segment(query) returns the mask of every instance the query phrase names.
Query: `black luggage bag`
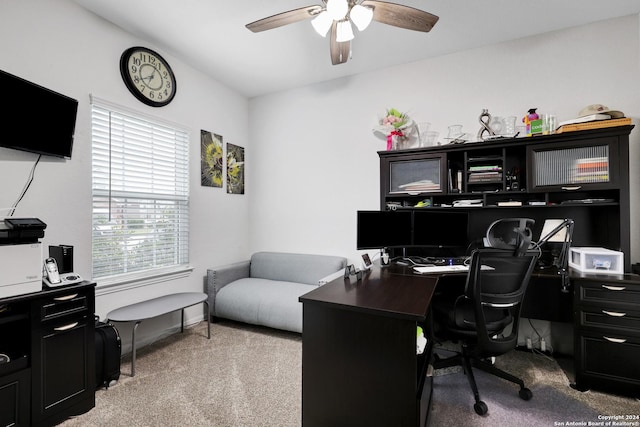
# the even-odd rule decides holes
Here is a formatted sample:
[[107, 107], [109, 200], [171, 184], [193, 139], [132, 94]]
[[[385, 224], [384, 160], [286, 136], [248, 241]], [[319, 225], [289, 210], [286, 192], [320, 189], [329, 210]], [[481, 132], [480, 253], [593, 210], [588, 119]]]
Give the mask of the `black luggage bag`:
[[120, 374], [121, 360], [121, 340], [118, 331], [112, 324], [103, 322], [102, 323], [96, 315], [95, 328], [95, 357], [96, 389], [104, 387], [108, 387], [115, 384], [119, 378]]

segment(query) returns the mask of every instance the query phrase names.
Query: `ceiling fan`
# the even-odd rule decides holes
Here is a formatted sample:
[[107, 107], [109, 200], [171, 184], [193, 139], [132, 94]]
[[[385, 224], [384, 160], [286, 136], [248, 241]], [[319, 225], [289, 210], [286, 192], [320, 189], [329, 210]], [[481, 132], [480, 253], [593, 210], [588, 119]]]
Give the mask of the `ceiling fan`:
[[310, 18], [314, 18], [311, 22], [314, 28], [324, 38], [330, 30], [330, 53], [333, 66], [347, 62], [351, 49], [350, 43], [354, 37], [352, 23], [356, 25], [359, 31], [363, 31], [373, 20], [389, 25], [416, 31], [429, 32], [438, 21], [439, 17], [424, 11], [415, 8], [394, 3], [374, 0], [321, 0], [323, 5], [313, 5], [292, 10], [261, 19], [246, 25], [248, 29], [254, 32], [259, 32], [298, 22]]

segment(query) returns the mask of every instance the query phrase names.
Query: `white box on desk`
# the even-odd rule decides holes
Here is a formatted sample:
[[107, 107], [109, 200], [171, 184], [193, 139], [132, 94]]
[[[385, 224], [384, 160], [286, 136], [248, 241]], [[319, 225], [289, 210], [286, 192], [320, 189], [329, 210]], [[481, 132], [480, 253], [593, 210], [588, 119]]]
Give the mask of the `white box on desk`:
[[569, 267], [588, 273], [599, 273], [624, 274], [624, 253], [599, 247], [570, 247]]

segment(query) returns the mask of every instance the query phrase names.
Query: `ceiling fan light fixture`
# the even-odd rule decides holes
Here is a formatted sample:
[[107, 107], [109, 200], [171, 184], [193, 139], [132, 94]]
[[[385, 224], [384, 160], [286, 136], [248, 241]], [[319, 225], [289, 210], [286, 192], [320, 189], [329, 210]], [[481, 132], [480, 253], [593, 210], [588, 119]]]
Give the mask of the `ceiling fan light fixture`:
[[369, 7], [363, 6], [357, 3], [351, 10], [349, 14], [351, 20], [355, 24], [359, 31], [364, 31], [368, 27], [372, 20], [373, 16], [373, 9]]
[[326, 10], [329, 15], [333, 20], [338, 21], [343, 20], [347, 14], [349, 10], [349, 5], [347, 0], [327, 0], [326, 6]]
[[323, 11], [315, 17], [311, 22], [312, 25], [315, 30], [320, 36], [325, 37], [332, 25], [333, 19], [329, 15], [327, 11]]
[[354, 35], [351, 23], [349, 20], [343, 20], [337, 23], [336, 34], [336, 42], [346, 42], [352, 40], [354, 37]]

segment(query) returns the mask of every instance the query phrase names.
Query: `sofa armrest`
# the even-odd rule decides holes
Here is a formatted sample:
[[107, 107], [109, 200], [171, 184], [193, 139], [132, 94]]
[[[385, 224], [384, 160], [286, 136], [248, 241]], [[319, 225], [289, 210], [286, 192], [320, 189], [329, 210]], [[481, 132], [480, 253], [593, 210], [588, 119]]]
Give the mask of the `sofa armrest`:
[[318, 285], [323, 285], [332, 281], [340, 277], [344, 277], [344, 269], [341, 269], [322, 278], [318, 280]]
[[207, 269], [207, 287], [208, 299], [210, 310], [210, 314], [214, 316], [216, 315], [215, 304], [216, 294], [225, 286], [239, 279], [250, 277], [250, 262], [249, 260], [214, 268], [214, 269]]

